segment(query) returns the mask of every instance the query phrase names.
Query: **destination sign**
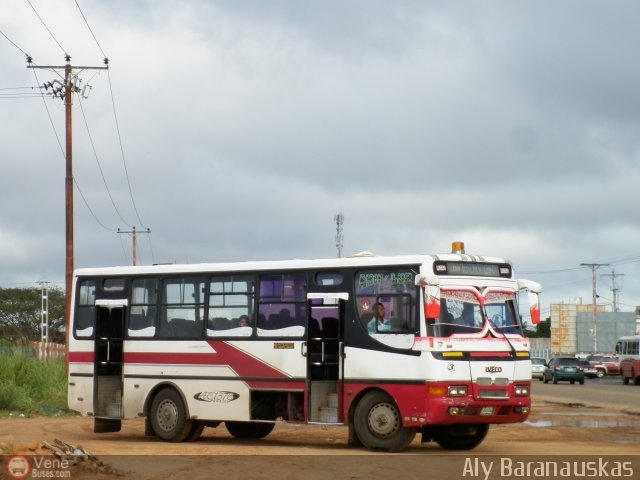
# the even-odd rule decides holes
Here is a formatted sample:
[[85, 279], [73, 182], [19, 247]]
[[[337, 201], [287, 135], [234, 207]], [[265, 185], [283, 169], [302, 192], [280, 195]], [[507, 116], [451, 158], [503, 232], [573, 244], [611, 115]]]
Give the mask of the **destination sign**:
[[498, 264], [494, 263], [476, 262], [464, 262], [442, 261], [436, 261], [434, 264], [434, 274], [444, 276], [478, 276], [491, 277], [512, 278], [512, 273], [511, 265], [504, 263]]

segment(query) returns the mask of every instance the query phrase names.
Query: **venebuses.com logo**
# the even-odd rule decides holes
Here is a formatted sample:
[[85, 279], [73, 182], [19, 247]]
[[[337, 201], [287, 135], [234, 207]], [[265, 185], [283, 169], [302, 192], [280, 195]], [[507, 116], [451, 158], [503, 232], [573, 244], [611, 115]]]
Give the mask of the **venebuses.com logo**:
[[[4, 457], [7, 461], [4, 461], [6, 468], [10, 478], [19, 479], [31, 478], [62, 479], [67, 479], [71, 478], [70, 461], [45, 455], [37, 456], [28, 456], [17, 455]], [[2, 472], [0, 472], [0, 478], [4, 478]], [[0, 463], [3, 460], [0, 456]]]
[[14, 456], [9, 459], [7, 463], [7, 470], [10, 476], [14, 478], [21, 479], [25, 478], [30, 474], [31, 468], [29, 462], [27, 458], [22, 456]]

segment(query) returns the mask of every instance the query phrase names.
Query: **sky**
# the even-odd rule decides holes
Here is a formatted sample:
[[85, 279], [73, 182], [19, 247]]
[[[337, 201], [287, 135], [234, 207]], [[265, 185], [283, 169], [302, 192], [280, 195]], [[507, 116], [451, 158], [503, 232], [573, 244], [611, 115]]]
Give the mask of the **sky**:
[[596, 269], [598, 302], [612, 306], [615, 287], [621, 311], [633, 311], [640, 302], [640, 223], [637, 212], [640, 169], [640, 65], [638, 59], [640, 3], [633, 1], [562, 0], [557, 2], [384, 0], [113, 0], [0, 0], [0, 205], [0, 288], [29, 287], [44, 281], [65, 285], [65, 118], [63, 101], [39, 87], [60, 78], [62, 71], [39, 67], [64, 65], [68, 53], [73, 67], [102, 67], [107, 56], [109, 71], [75, 68], [83, 93], [74, 95], [73, 120], [75, 267], [126, 265], [132, 263], [132, 229], [137, 229], [137, 264], [336, 257], [336, 213], [344, 214], [342, 256], [367, 250], [382, 255], [449, 252], [453, 241], [465, 241], [466, 252], [510, 259], [518, 276], [543, 283], [542, 316], [548, 316], [551, 303], [592, 302], [592, 270], [580, 264], [605, 264]]

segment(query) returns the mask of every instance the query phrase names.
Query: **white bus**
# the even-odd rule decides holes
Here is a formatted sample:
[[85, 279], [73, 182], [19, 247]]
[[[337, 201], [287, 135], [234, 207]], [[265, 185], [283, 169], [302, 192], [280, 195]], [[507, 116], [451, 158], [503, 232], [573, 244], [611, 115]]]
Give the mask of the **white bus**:
[[122, 419], [145, 417], [146, 433], [170, 442], [198, 440], [204, 428], [223, 424], [234, 438], [264, 438], [279, 420], [299, 424], [347, 425], [350, 443], [385, 451], [400, 451], [419, 433], [423, 442], [435, 441], [445, 449], [469, 450], [483, 441], [490, 424], [523, 422], [530, 411], [531, 362], [519, 306], [520, 292], [527, 291], [534, 324], [539, 320], [538, 301], [539, 283], [515, 279], [508, 260], [464, 254], [462, 242], [455, 242], [456, 254], [387, 257], [367, 255], [339, 259], [101, 268], [75, 270], [69, 343], [69, 408], [94, 418], [94, 432], [120, 431]]
[[631, 336], [624, 336], [619, 338], [616, 343], [615, 352], [620, 361], [620, 374], [625, 385], [629, 383], [629, 381], [636, 385], [640, 385], [640, 335], [633, 335]]

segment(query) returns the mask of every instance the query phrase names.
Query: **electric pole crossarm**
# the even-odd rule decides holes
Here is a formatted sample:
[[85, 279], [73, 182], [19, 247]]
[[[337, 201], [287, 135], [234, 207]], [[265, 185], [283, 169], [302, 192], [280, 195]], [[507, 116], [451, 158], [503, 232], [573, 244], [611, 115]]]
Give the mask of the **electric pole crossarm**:
[[[58, 70], [66, 68], [64, 66], [57, 66], [31, 65], [27, 65], [27, 68], [38, 69]], [[74, 70], [105, 70], [109, 68], [108, 66], [101, 67], [81, 66], [72, 66], [71, 68]]]
[[140, 231], [136, 230], [135, 225], [131, 231], [123, 231], [118, 228], [117, 233], [122, 234], [132, 234], [132, 264], [133, 266], [137, 265], [137, 234], [142, 233], [150, 234], [152, 232], [148, 227], [145, 231]]

